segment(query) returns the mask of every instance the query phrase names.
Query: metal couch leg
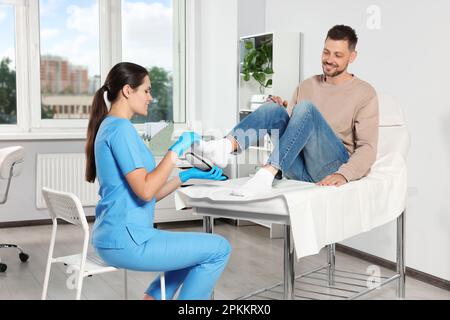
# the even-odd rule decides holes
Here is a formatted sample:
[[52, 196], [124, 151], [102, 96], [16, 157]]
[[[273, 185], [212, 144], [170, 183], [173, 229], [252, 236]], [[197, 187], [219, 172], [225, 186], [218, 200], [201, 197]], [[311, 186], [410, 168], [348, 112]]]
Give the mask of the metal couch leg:
[[294, 260], [294, 256], [293, 247], [291, 241], [291, 232], [290, 225], [284, 225], [284, 296], [284, 300], [294, 300], [294, 283], [295, 279]]
[[208, 233], [214, 233], [214, 218], [210, 216], [204, 216], [203, 219], [203, 232]]
[[334, 243], [327, 246], [327, 255], [328, 269], [327, 267], [328, 275], [328, 285], [330, 286], [334, 286], [335, 284], [335, 245]]
[[[214, 218], [210, 216], [203, 216], [203, 231], [206, 233], [214, 233]], [[214, 300], [214, 289], [213, 291], [210, 298], [212, 300]]]
[[405, 299], [405, 239], [405, 218], [406, 210], [404, 210], [402, 214], [397, 218], [397, 253], [396, 251], [397, 259], [397, 272], [400, 276], [398, 280], [397, 291], [397, 297], [401, 299]]

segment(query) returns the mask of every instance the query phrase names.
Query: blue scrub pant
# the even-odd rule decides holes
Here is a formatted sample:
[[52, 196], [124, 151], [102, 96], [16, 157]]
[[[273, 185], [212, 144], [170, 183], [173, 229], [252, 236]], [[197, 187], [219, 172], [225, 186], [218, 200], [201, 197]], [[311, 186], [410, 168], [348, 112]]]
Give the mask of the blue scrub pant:
[[[156, 234], [150, 239], [142, 244], [138, 245], [130, 238], [129, 244], [123, 249], [96, 248], [97, 254], [108, 264], [120, 268], [137, 271], [158, 272], [165, 272], [166, 290], [166, 298], [171, 300], [181, 285], [178, 300], [209, 300], [214, 287], [225, 267], [231, 252], [231, 247], [228, 241], [221, 236], [213, 234], [189, 232], [176, 232], [157, 230]], [[156, 299], [161, 299], [160, 280], [158, 275], [145, 292]]]

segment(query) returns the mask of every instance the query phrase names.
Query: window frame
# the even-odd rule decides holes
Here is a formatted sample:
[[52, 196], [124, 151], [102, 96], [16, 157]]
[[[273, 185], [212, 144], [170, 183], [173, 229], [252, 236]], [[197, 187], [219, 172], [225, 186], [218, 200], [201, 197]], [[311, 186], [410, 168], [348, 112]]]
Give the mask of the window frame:
[[[31, 125], [31, 131], [33, 132], [52, 131], [60, 129], [69, 130], [86, 130], [88, 122], [88, 119], [42, 119], [41, 116], [42, 111], [41, 109], [42, 97], [41, 92], [40, 69], [41, 58], [40, 41], [40, 32], [31, 32], [31, 28], [29, 32], [30, 41], [32, 50], [30, 52], [30, 95], [32, 99], [30, 103]], [[34, 26], [35, 30], [40, 30], [40, 20], [39, 1], [29, 1], [29, 6], [30, 28]], [[99, 40], [100, 44], [99, 49], [100, 50], [98, 58], [100, 62], [101, 60], [102, 45], [100, 39], [102, 39], [101, 29], [99, 27]], [[106, 13], [102, 9], [102, 1], [98, 0], [99, 9], [99, 18]], [[102, 68], [100, 66], [100, 73], [102, 72]]]
[[[85, 139], [88, 119], [41, 119], [40, 46], [40, 32], [33, 32], [40, 29], [39, 4], [37, 0], [0, 0], [0, 4], [14, 5], [16, 14], [15, 26], [16, 34], [16, 57], [17, 125], [0, 125], [0, 140], [23, 139], [27, 140], [42, 139]], [[177, 102], [178, 110], [174, 109], [174, 114], [184, 115], [184, 122], [175, 122], [175, 130], [183, 130], [187, 128], [193, 119], [193, 114], [187, 88], [188, 70], [186, 62], [190, 60], [188, 56], [194, 54], [188, 52], [187, 47], [189, 40], [189, 21], [195, 21], [188, 18], [188, 12], [193, 13], [191, 0], [173, 0], [174, 14], [174, 21], [181, 22], [174, 27], [174, 42], [176, 48], [174, 60], [178, 61], [174, 67], [174, 106]], [[99, 8], [99, 31], [100, 51], [99, 55], [101, 79], [103, 83], [109, 70], [117, 63], [121, 61], [122, 52], [121, 0], [98, 0]], [[135, 124], [137, 131], [144, 131], [144, 124]]]

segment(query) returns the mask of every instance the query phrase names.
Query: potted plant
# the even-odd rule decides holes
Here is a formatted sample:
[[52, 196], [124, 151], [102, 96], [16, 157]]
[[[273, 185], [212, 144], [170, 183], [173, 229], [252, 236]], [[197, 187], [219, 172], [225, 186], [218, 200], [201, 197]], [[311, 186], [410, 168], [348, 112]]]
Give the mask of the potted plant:
[[271, 87], [272, 83], [272, 79], [268, 78], [273, 74], [272, 61], [272, 39], [265, 39], [255, 45], [252, 40], [246, 40], [244, 43], [246, 53], [243, 59], [242, 72], [244, 81], [248, 81], [252, 78], [257, 81], [260, 85], [260, 91], [262, 95], [265, 88]]

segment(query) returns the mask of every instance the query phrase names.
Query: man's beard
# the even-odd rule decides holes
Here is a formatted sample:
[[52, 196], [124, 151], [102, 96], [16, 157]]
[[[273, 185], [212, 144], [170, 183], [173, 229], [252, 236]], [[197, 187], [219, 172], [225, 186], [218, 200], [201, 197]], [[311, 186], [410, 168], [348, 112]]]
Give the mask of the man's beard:
[[338, 70], [337, 68], [339, 67], [337, 65], [336, 67], [337, 70], [333, 72], [334, 73], [327, 73], [326, 68], [325, 70], [326, 63], [323, 63], [323, 73], [328, 77], [336, 77], [345, 72], [348, 66], [348, 62], [347, 64], [342, 70]]

